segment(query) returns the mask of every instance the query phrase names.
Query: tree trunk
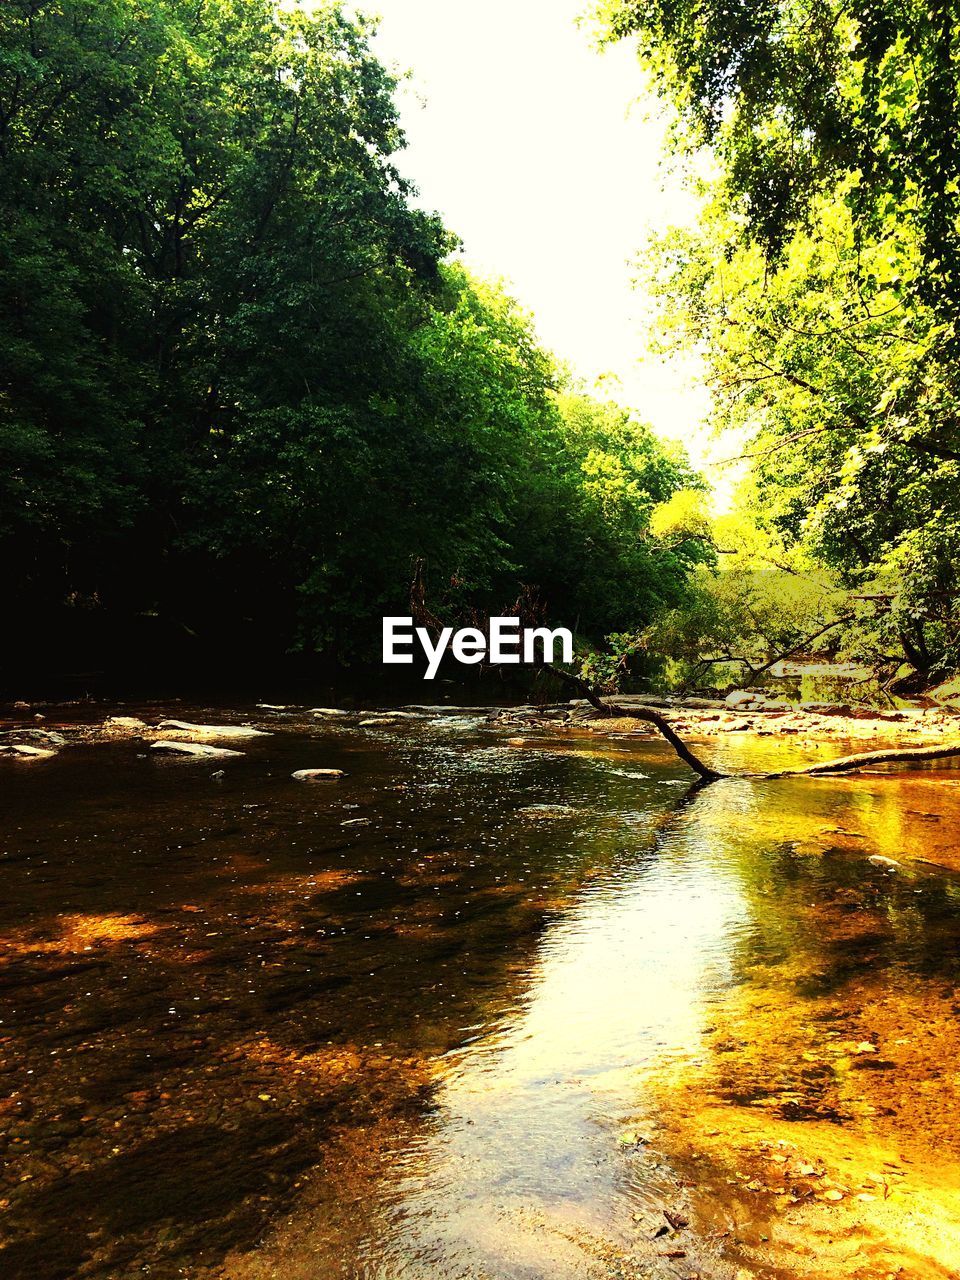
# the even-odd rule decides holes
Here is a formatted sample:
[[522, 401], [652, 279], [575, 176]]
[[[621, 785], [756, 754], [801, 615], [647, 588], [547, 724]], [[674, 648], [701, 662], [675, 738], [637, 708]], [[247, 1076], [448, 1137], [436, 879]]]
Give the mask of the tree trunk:
[[666, 718], [650, 708], [629, 708], [605, 703], [587, 682], [555, 666], [552, 671], [564, 681], [576, 689], [605, 717], [628, 717], [645, 721], [654, 725], [680, 758], [706, 782], [712, 782], [725, 776], [700, 760], [672, 728]]

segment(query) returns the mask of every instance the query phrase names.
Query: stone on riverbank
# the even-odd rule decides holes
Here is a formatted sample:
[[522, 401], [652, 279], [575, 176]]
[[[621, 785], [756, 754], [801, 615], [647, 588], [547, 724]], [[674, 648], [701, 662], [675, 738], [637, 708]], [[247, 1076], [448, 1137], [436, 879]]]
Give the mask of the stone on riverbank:
[[727, 695], [724, 701], [727, 708], [734, 709], [745, 709], [751, 706], [762, 704], [765, 700], [762, 694], [752, 691], [736, 690]]

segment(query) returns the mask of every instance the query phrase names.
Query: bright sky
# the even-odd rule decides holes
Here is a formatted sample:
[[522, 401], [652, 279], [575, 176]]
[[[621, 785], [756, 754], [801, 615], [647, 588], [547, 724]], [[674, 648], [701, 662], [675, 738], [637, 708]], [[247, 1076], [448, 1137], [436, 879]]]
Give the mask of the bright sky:
[[421, 204], [437, 211], [464, 242], [466, 262], [483, 275], [505, 277], [518, 300], [534, 313], [542, 340], [588, 382], [608, 373], [620, 381], [605, 384], [609, 395], [632, 407], [661, 434], [681, 439], [701, 466], [716, 451], [700, 426], [708, 405], [697, 362], [667, 364], [659, 356], [643, 359], [646, 298], [633, 285], [632, 261], [650, 233], [693, 218], [695, 210], [679, 179], [663, 170], [665, 123], [658, 100], [647, 90], [632, 48], [625, 43], [601, 54], [593, 46], [589, 30], [575, 23], [589, 0], [370, 0], [369, 10], [383, 15], [376, 50], [388, 66], [412, 73], [399, 98], [409, 144], [399, 166], [419, 187]]

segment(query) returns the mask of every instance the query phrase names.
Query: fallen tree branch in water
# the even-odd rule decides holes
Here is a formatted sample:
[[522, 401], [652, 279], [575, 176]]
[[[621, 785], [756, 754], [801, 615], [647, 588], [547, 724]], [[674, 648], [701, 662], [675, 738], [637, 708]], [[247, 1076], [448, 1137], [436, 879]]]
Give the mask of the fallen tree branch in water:
[[629, 717], [653, 724], [681, 759], [707, 783], [729, 776], [719, 772], [703, 762], [684, 742], [664, 717], [650, 708], [628, 708], [604, 702], [588, 682], [558, 667], [553, 667], [553, 671], [567, 684], [579, 690], [586, 700], [606, 717]]
[[842, 773], [862, 767], [876, 764], [956, 758], [960, 758], [960, 742], [949, 745], [936, 745], [908, 748], [890, 748], [858, 753], [807, 766], [751, 776], [774, 779], [783, 777]]
[[647, 707], [628, 707], [604, 701], [588, 683], [579, 677], [555, 667], [553, 671], [578, 692], [605, 717], [631, 718], [653, 724], [677, 754], [705, 783], [730, 778], [746, 778], [758, 780], [773, 780], [790, 777], [842, 774], [876, 764], [960, 758], [960, 743], [904, 748], [889, 748], [857, 753], [805, 766], [769, 772], [732, 774], [719, 771], [701, 761], [674, 730], [665, 717]]
[[665, 717], [649, 708], [627, 708], [613, 705], [608, 708], [608, 713], [612, 716], [627, 716], [653, 724], [679, 757], [707, 783], [729, 776], [714, 769], [700, 760], [674, 730]]

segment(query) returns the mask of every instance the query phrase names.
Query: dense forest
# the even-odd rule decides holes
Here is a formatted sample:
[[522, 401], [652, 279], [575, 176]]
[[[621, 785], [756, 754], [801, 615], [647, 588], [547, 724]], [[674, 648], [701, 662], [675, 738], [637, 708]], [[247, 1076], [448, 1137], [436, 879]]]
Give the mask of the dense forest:
[[377, 651], [380, 615], [406, 611], [413, 567], [423, 565], [432, 609], [458, 616], [506, 611], [519, 597], [578, 632], [598, 679], [638, 665], [671, 681], [715, 683], [721, 658], [743, 677], [807, 642], [869, 662], [889, 682], [912, 672], [926, 685], [948, 677], [960, 661], [960, 375], [960, 147], [952, 127], [958, 94], [957, 21], [950, 6], [723, 3], [608, 3], [600, 16], [604, 40], [637, 40], [646, 73], [677, 108], [676, 153], [710, 153], [701, 225], [651, 246], [651, 278], [663, 301], [664, 339], [703, 351], [714, 386], [717, 427], [740, 441], [751, 466], [732, 513], [709, 520], [705, 484], [682, 453], [617, 405], [591, 398], [538, 342], [532, 320], [500, 286], [476, 279], [459, 263], [456, 233], [420, 209], [404, 176], [394, 80], [370, 49], [372, 27], [334, 3], [299, 10], [264, 0], [7, 0], [0, 12], [0, 556], [3, 596], [20, 621], [6, 635], [7, 664], [53, 660], [61, 671], [130, 654], [242, 662], [294, 653], [330, 664], [360, 661]]
[[417, 208], [395, 160], [402, 146], [390, 76], [370, 51], [368, 26], [332, 6], [290, 12], [267, 0], [159, 0], [146, 6], [131, 0], [14, 0], [0, 13], [0, 453], [0, 553], [4, 594], [25, 616], [77, 637], [116, 634], [246, 657], [297, 650], [342, 663], [380, 650], [380, 615], [406, 609], [413, 564], [424, 563], [435, 608], [497, 610], [523, 593], [596, 640], [617, 628], [645, 626], [664, 606], [679, 603], [690, 567], [711, 554], [702, 536], [661, 542], [650, 531], [652, 512], [677, 491], [702, 484], [682, 455], [620, 409], [583, 396], [536, 341], [531, 321], [499, 287], [475, 280], [458, 263], [455, 236]]

